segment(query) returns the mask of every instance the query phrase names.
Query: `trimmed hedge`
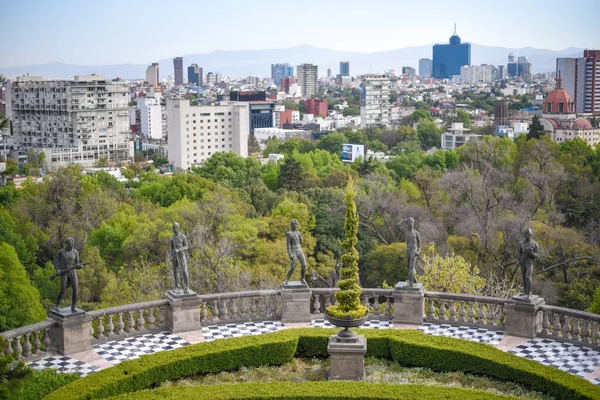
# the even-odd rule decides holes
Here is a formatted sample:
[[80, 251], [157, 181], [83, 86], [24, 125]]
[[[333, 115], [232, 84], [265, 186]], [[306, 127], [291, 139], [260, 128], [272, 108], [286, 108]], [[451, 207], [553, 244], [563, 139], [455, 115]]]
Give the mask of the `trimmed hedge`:
[[340, 381], [330, 382], [286, 382], [246, 383], [215, 385], [181, 386], [142, 391], [132, 394], [124, 394], [112, 399], [127, 400], [158, 399], [188, 400], [208, 399], [212, 400], [257, 399], [328, 400], [333, 399], [408, 400], [436, 400], [440, 399], [449, 400], [517, 400], [517, 397], [495, 394], [480, 390], [439, 386], [378, 384], [368, 384], [357, 382]]
[[[335, 330], [329, 329], [305, 328], [301, 329], [289, 329], [266, 335], [230, 339], [198, 344], [170, 351], [144, 356], [140, 359], [127, 361], [74, 382], [49, 395], [48, 399], [64, 400], [73, 399], [94, 399], [114, 396], [152, 387], [166, 381], [204, 373], [214, 373], [237, 369], [243, 366], [280, 365], [290, 361], [294, 356], [313, 357], [327, 357], [328, 339]], [[437, 371], [463, 371], [516, 382], [534, 390], [543, 392], [559, 399], [600, 399], [600, 388], [583, 379], [551, 367], [504, 352], [488, 345], [457, 339], [426, 335], [419, 331], [405, 330], [356, 330], [368, 339], [367, 356], [391, 359], [402, 365], [428, 368]], [[328, 386], [334, 382], [322, 382]]]

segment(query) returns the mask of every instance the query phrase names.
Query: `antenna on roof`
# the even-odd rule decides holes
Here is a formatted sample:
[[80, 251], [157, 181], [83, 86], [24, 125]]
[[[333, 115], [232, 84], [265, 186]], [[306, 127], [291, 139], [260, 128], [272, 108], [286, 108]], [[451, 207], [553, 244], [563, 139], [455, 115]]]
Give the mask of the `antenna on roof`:
[[457, 34], [456, 29], [456, 21], [454, 24], [454, 35], [456, 35]]

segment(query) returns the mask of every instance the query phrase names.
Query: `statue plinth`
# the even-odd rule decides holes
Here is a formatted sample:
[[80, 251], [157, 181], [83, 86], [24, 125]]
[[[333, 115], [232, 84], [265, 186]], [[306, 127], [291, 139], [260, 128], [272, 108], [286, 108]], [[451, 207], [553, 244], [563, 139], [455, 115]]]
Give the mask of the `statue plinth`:
[[173, 333], [192, 331], [201, 329], [200, 306], [200, 299], [197, 297], [195, 292], [188, 290], [189, 293], [184, 293], [184, 291], [180, 289], [168, 290], [166, 297], [168, 301], [167, 313], [168, 329]]
[[521, 293], [517, 294], [519, 295], [512, 296], [512, 299], [520, 303], [537, 304], [540, 300], [544, 300], [537, 295], [528, 295]]
[[401, 281], [399, 282], [398, 282], [395, 288], [395, 290], [409, 291], [418, 292], [423, 292], [424, 288], [422, 283], [413, 283], [412, 286], [409, 282], [405, 281]]
[[367, 339], [362, 335], [357, 335], [349, 340], [340, 339], [338, 335], [334, 335], [329, 338], [328, 347], [328, 352], [330, 356], [330, 367], [329, 380], [361, 380], [365, 378], [364, 357], [367, 351]]
[[57, 310], [53, 310], [48, 314], [48, 318], [56, 322], [49, 330], [52, 345], [60, 355], [66, 355], [86, 351], [92, 349], [90, 332], [92, 318], [83, 310], [76, 308], [76, 311], [72, 311], [70, 306]]
[[190, 289], [188, 289], [187, 293], [182, 289], [169, 289], [167, 293], [167, 298], [172, 297], [170, 298], [176, 299], [191, 298], [195, 298], [197, 293]]
[[304, 291], [309, 290], [308, 284], [307, 283], [303, 283], [300, 281], [289, 281], [288, 284], [284, 283], [281, 285], [281, 289], [285, 290], [289, 290]]
[[311, 292], [307, 284], [299, 281], [291, 281], [286, 284], [281, 284], [282, 313], [281, 322], [283, 323], [293, 323], [310, 322], [310, 310]]
[[423, 322], [424, 308], [424, 286], [420, 283], [414, 283], [411, 285], [407, 282], [398, 282], [393, 293], [394, 301], [394, 323], [399, 324], [408, 324], [419, 325]]
[[76, 307], [76, 309], [74, 312], [70, 307], [66, 307], [57, 310], [55, 309], [51, 310], [48, 315], [51, 318], [57, 320], [62, 320], [71, 318], [85, 314], [85, 311], [81, 309]]
[[538, 313], [539, 307], [545, 304], [544, 299], [536, 295], [528, 295], [520, 294], [512, 297], [513, 302], [507, 302], [505, 309], [506, 317], [505, 330], [505, 334], [528, 338], [535, 338], [537, 331], [541, 328], [542, 318], [542, 313]]

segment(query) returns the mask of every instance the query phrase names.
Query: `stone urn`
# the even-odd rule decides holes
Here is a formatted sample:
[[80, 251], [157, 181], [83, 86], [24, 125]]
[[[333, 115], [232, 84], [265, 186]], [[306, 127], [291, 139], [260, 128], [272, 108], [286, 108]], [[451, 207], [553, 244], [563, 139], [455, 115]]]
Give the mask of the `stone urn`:
[[355, 328], [360, 326], [364, 324], [368, 319], [369, 313], [364, 316], [360, 318], [352, 318], [348, 316], [342, 318], [338, 318], [331, 316], [325, 311], [325, 319], [333, 325], [344, 329], [338, 332], [337, 336], [341, 339], [351, 339], [357, 336], [356, 332], [350, 330], [349, 328]]

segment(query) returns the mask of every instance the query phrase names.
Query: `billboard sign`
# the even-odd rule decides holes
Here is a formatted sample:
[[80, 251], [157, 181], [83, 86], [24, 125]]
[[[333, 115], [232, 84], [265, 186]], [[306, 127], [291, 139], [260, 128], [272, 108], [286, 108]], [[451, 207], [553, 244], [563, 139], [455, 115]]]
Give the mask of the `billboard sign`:
[[360, 157], [364, 158], [364, 145], [352, 144], [342, 144], [342, 161], [345, 162], [352, 163]]

